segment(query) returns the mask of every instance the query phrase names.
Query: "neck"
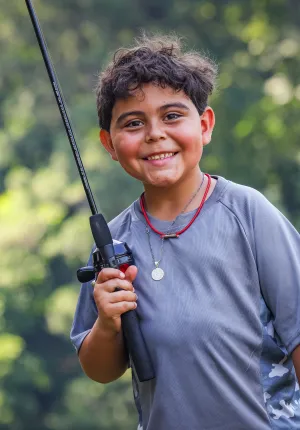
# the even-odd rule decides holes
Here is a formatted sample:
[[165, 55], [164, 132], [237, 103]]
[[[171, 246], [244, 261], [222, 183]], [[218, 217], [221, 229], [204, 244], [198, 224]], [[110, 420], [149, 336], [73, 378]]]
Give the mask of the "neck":
[[[173, 186], [164, 188], [165, 187], [154, 187], [144, 183], [146, 209], [151, 215], [161, 220], [172, 221], [180, 214], [192, 196], [200, 185], [202, 180], [202, 172], [198, 167], [189, 177], [179, 183], [177, 183]], [[205, 177], [201, 188], [193, 200], [186, 209], [186, 211], [192, 211], [198, 207], [204, 194], [207, 183], [207, 178]]]

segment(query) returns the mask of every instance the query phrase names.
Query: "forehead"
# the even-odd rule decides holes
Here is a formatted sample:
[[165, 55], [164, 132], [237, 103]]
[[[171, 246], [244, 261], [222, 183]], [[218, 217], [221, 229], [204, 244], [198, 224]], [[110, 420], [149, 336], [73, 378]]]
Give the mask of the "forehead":
[[181, 90], [177, 91], [170, 87], [163, 88], [158, 85], [156, 85], [149, 83], [151, 84], [145, 84], [140, 88], [139, 88], [126, 98], [118, 99], [115, 104], [112, 111], [112, 118], [115, 118], [124, 112], [130, 110], [157, 110], [161, 106], [168, 103], [181, 101], [187, 104], [191, 105], [193, 104], [189, 97]]

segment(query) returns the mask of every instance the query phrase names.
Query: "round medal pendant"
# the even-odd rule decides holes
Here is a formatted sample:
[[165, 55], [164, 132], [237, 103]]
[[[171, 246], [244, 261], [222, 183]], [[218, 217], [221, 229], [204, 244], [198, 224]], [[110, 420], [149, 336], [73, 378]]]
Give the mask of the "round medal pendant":
[[162, 268], [156, 267], [157, 268], [153, 269], [152, 274], [152, 279], [156, 281], [157, 281], [161, 280], [164, 276], [164, 272]]

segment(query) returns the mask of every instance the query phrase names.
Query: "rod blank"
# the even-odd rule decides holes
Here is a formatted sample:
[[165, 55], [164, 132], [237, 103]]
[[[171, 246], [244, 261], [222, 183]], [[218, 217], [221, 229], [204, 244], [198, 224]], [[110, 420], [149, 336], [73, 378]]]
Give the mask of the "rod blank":
[[80, 155], [75, 138], [67, 112], [63, 99], [62, 93], [59, 86], [58, 80], [55, 73], [46, 44], [38, 19], [32, 4], [31, 0], [25, 0], [28, 10], [41, 51], [48, 74], [53, 90], [55, 97], [62, 119], [72, 150], [79, 173], [86, 195], [92, 214], [93, 215], [98, 213], [97, 207], [92, 193], [84, 167]]

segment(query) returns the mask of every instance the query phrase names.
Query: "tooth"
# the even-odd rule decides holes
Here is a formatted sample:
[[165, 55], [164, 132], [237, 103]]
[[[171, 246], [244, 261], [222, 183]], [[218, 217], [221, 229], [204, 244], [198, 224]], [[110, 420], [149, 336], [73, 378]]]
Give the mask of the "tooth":
[[171, 157], [175, 154], [172, 152], [173, 153], [169, 152], [171, 153], [167, 153], [156, 155], [155, 155], [148, 157], [148, 160], [159, 160], [159, 159], [161, 160], [165, 158]]

